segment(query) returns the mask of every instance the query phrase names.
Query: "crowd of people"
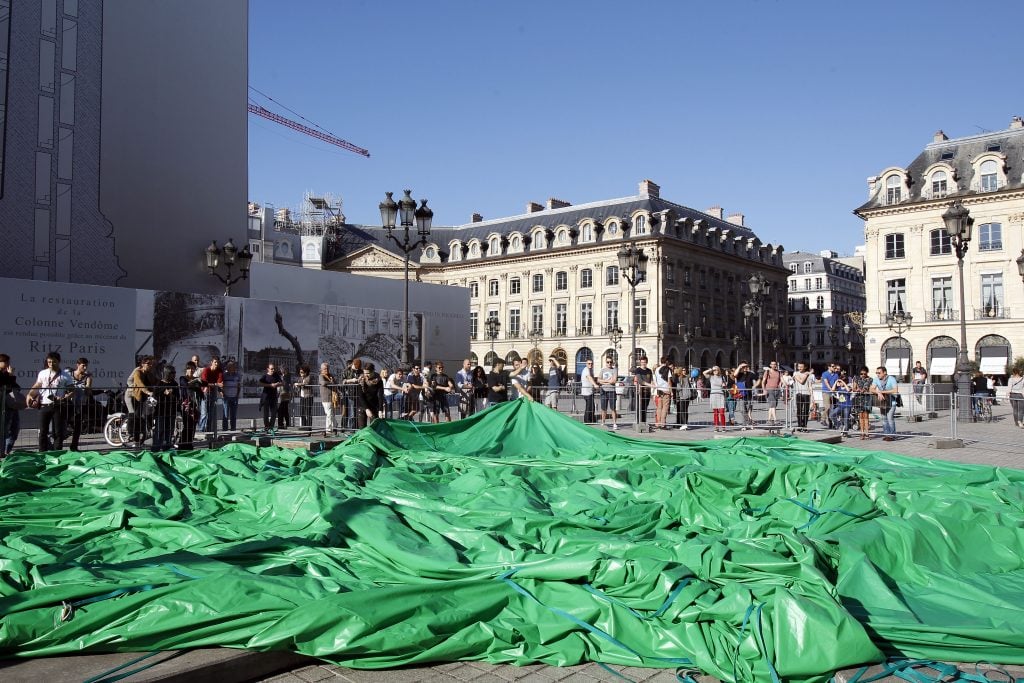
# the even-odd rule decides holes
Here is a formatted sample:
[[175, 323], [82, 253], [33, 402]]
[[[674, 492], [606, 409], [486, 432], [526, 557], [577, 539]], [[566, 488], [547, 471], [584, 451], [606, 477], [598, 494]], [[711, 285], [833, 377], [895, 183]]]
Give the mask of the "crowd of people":
[[[582, 421], [618, 431], [624, 410], [629, 419], [647, 424], [650, 410], [653, 429], [689, 429], [691, 403], [708, 401], [714, 430], [766, 428], [776, 429], [785, 425], [778, 407], [794, 405], [795, 431], [807, 431], [814, 420], [845, 435], [858, 430], [861, 439], [870, 438], [870, 413], [874, 407], [881, 414], [885, 441], [896, 435], [895, 411], [902, 403], [896, 379], [880, 366], [873, 372], [865, 366], [852, 376], [834, 362], [819, 377], [803, 362], [790, 372], [774, 362], [756, 373], [746, 361], [733, 368], [693, 368], [663, 357], [653, 369], [644, 357], [627, 375], [621, 375], [613, 357], [605, 356], [598, 365], [587, 359], [578, 376], [571, 377], [553, 356], [545, 367], [516, 358], [507, 368], [500, 358], [488, 370], [466, 358], [452, 376], [441, 362], [411, 365], [405, 370], [376, 369], [374, 365], [354, 358], [336, 375], [325, 361], [315, 377], [308, 365], [299, 366], [295, 375], [270, 362], [257, 383], [263, 432], [294, 428], [328, 436], [363, 427], [378, 417], [436, 423], [466, 417], [496, 404], [522, 396], [559, 410], [559, 398], [579, 396], [583, 401]], [[146, 355], [130, 375], [123, 395], [132, 446], [139, 447], [151, 432], [153, 449], [193, 449], [196, 435], [218, 430], [235, 432], [244, 381], [234, 359], [212, 358], [204, 364], [194, 355], [178, 375], [175, 368]], [[35, 409], [39, 412], [38, 449], [62, 449], [70, 431], [70, 450], [79, 450], [84, 408], [94, 389], [88, 358], [77, 358], [73, 369], [62, 369], [60, 354], [51, 351], [31, 387], [23, 392], [7, 355], [0, 353], [0, 387], [5, 395], [0, 425], [0, 457], [11, 451], [19, 433], [21, 409]], [[1024, 367], [1015, 367], [1009, 382], [1014, 424], [1024, 428]], [[912, 372], [912, 393], [919, 395], [928, 376], [919, 362]], [[978, 372], [971, 389], [976, 401], [984, 389], [984, 378]], [[761, 422], [754, 420], [754, 401], [764, 402], [767, 414]]]

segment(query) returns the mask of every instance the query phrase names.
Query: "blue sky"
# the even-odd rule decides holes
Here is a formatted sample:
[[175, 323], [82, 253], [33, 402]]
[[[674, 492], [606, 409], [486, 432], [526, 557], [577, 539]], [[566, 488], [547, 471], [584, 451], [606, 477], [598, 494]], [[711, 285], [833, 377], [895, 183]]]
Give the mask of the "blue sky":
[[982, 13], [966, 2], [757, 2], [539, 1], [493, 2], [454, 0], [427, 2], [250, 0], [250, 85], [340, 137], [371, 151], [369, 160], [249, 115], [249, 183], [251, 200], [297, 208], [306, 189], [341, 196], [349, 223], [380, 224], [377, 206], [387, 190], [429, 199], [436, 225], [463, 224], [477, 211], [489, 219], [524, 213], [526, 203], [556, 197], [576, 204], [636, 194], [640, 179], [658, 182], [664, 198], [701, 210], [714, 205], [740, 214], [763, 241], [784, 245], [787, 251], [832, 249], [847, 254], [863, 241], [862, 222], [850, 213], [867, 198], [866, 178], [889, 166], [907, 166], [940, 127], [952, 138], [1007, 128], [1012, 116], [1024, 114], [1018, 29], [1024, 12], [1016, 3], [997, 4]]

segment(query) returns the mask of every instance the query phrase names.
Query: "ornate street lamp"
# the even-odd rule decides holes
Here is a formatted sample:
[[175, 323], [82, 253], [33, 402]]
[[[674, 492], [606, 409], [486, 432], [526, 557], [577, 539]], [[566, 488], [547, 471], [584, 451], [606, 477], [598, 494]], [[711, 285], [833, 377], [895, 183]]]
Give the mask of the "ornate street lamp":
[[[757, 365], [760, 370], [763, 366], [763, 347], [762, 314], [764, 302], [770, 291], [771, 284], [760, 272], [751, 275], [747, 282], [751, 295], [751, 300], [747, 303], [750, 307], [750, 318], [752, 323], [753, 315], [757, 315], [758, 341], [758, 352]], [[753, 352], [753, 330], [751, 336], [751, 363], [754, 363]], [[746, 315], [746, 305], [744, 309]]]
[[[618, 260], [620, 277], [626, 280], [630, 287], [632, 307], [631, 328], [631, 352], [629, 357], [630, 371], [636, 384], [635, 370], [638, 365], [636, 338], [638, 327], [636, 305], [636, 285], [645, 278], [648, 259], [642, 248], [628, 244], [619, 249], [616, 255]], [[639, 429], [639, 411], [640, 403], [638, 394], [634, 399], [636, 410], [636, 420], [633, 427]]]
[[501, 324], [496, 316], [489, 316], [485, 323], [487, 337], [491, 340], [491, 351], [493, 355], [495, 349], [494, 344], [495, 341], [498, 336]]
[[963, 264], [971, 237], [974, 220], [961, 201], [957, 199], [942, 215], [946, 232], [950, 238], [958, 260], [960, 311], [960, 346], [956, 370], [956, 381], [958, 401], [958, 419], [966, 421], [971, 417], [970, 398], [970, 369], [967, 352], [966, 317]]
[[[913, 317], [911, 313], [900, 310], [894, 308], [893, 312], [886, 316], [886, 323], [889, 329], [897, 333], [898, 339], [899, 354], [897, 358], [899, 371], [898, 376], [899, 380], [903, 380], [904, 372], [902, 350], [904, 346], [903, 334], [911, 328]], [[909, 358], [907, 371], [909, 371]]]
[[774, 351], [775, 362], [778, 363], [779, 353], [779, 349], [781, 345], [781, 340], [777, 337], [773, 339], [772, 344]]
[[[230, 237], [222, 249], [218, 247], [216, 241], [212, 241], [204, 252], [206, 266], [210, 274], [222, 282], [225, 286], [224, 296], [229, 296], [231, 286], [241, 280], [247, 280], [250, 268], [250, 264], [253, 257], [248, 245], [244, 246], [240, 253]], [[240, 274], [232, 278], [232, 270], [237, 258]], [[226, 277], [217, 272], [219, 264], [224, 264], [226, 271]]]
[[609, 339], [615, 350], [616, 357], [615, 360], [617, 366], [618, 360], [618, 355], [619, 345], [624, 331], [619, 326], [615, 326], [608, 331]]
[[693, 339], [693, 335], [689, 330], [685, 330], [682, 334], [682, 340], [684, 344], [686, 349], [685, 356], [685, 364], [688, 369], [690, 366], [690, 358], [691, 346]]
[[1024, 282], [1024, 249], [1022, 249], [1021, 254], [1015, 261], [1020, 275]]
[[[427, 206], [427, 200], [422, 198], [420, 207], [416, 208], [416, 200], [411, 197], [411, 190], [407, 189], [403, 198], [398, 202], [393, 201], [393, 192], [386, 192], [386, 199], [379, 204], [382, 223], [388, 237], [404, 252], [404, 284], [403, 335], [401, 355], [401, 362], [406, 367], [409, 362], [409, 255], [415, 249], [427, 244], [430, 234], [433, 212]], [[394, 234], [396, 227], [396, 217], [402, 229], [401, 239]], [[417, 238], [411, 237], [410, 230], [415, 223], [417, 230]]]

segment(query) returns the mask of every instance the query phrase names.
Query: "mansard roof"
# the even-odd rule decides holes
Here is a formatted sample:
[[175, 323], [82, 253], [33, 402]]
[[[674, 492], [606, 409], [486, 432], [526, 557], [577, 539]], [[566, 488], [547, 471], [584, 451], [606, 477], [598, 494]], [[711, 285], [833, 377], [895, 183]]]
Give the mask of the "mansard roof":
[[[575, 227], [588, 220], [605, 222], [611, 218], [620, 219], [640, 211], [655, 214], [669, 212], [673, 221], [688, 219], [694, 222], [703, 221], [705, 225], [744, 239], [756, 239], [755, 233], [750, 229], [658, 197], [645, 195], [644, 194], [552, 209], [545, 209], [510, 217], [469, 223], [457, 226], [432, 228], [429, 242], [439, 245], [442, 256], [447, 257], [448, 244], [454, 239], [466, 243], [474, 239], [485, 241], [493, 234], [508, 235], [517, 232], [528, 234], [538, 226], [552, 230], [562, 225]], [[386, 231], [378, 226], [345, 226], [341, 229], [353, 228], [345, 237], [343, 250], [332, 253], [332, 260], [346, 255], [371, 243], [399, 255], [403, 253], [387, 236]]]
[[[1014, 119], [1013, 127], [1001, 131], [984, 133], [960, 138], [948, 139], [940, 131], [933, 142], [927, 145], [905, 170], [908, 178], [909, 194], [900, 204], [930, 200], [928, 180], [924, 175], [932, 166], [938, 164], [950, 166], [957, 181], [955, 192], [951, 181], [948, 193], [940, 199], [948, 202], [954, 199], [983, 194], [977, 187], [972, 188], [972, 180], [975, 173], [972, 162], [980, 156], [988, 152], [993, 152], [1005, 158], [1007, 183], [998, 189], [1019, 189], [1024, 186], [1021, 170], [1024, 165], [1024, 127], [1019, 126], [1019, 119]], [[854, 213], [859, 213], [864, 210], [886, 206], [886, 196], [883, 178], [879, 178], [876, 190], [868, 201], [856, 209]]]

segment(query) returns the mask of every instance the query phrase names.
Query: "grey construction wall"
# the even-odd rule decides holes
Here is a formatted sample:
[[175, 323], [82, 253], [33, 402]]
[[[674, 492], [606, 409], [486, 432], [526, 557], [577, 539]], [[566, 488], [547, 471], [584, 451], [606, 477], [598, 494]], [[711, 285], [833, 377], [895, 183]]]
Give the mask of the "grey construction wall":
[[[12, 3], [0, 0], [8, 14], [0, 29], [8, 29], [0, 45], [0, 84], [5, 82], [6, 114], [0, 126], [3, 160], [0, 170], [0, 226], [5, 248], [0, 251], [0, 272], [3, 276], [47, 281], [217, 293], [223, 289], [203, 268], [202, 251], [212, 238], [245, 244], [245, 210], [247, 199], [247, 0], [40, 0]], [[232, 293], [245, 295], [244, 286]]]

